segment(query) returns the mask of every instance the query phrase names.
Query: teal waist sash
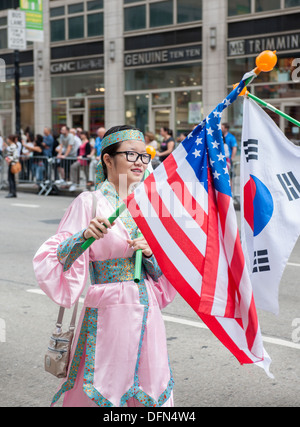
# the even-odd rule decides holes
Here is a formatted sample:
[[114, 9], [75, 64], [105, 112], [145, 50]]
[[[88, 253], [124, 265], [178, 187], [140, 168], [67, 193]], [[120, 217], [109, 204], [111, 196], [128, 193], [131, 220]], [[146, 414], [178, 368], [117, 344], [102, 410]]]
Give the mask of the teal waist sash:
[[[92, 285], [99, 284], [119, 282], [130, 281], [134, 281], [135, 261], [135, 256], [130, 258], [121, 258], [111, 259], [103, 261], [94, 261], [89, 263], [89, 267], [91, 283]], [[144, 279], [146, 278], [145, 269], [142, 266], [141, 278]]]

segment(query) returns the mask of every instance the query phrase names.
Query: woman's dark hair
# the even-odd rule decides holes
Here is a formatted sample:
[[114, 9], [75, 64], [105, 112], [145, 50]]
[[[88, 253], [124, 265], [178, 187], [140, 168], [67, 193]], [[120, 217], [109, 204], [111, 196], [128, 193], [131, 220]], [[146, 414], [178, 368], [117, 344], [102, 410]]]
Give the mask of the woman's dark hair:
[[[118, 149], [122, 143], [122, 140], [121, 142], [113, 144], [105, 148], [101, 153], [101, 161], [103, 168], [104, 173], [106, 178], [107, 178], [107, 169], [105, 163], [103, 159], [104, 154], [109, 154], [110, 157], [116, 156], [115, 155], [118, 150]], [[122, 125], [120, 126], [116, 126], [112, 127], [105, 133], [103, 138], [117, 132], [127, 130], [140, 130], [132, 126], [126, 125]]]
[[89, 140], [89, 132], [84, 130], [80, 132], [80, 135], [84, 134], [87, 140], [88, 138]]
[[169, 136], [170, 134], [170, 137], [173, 137], [173, 131], [167, 127], [163, 126], [162, 129], [166, 132], [167, 132]]
[[38, 146], [42, 146], [41, 145], [43, 141], [43, 136], [39, 134], [37, 134], [35, 140], [35, 141]]

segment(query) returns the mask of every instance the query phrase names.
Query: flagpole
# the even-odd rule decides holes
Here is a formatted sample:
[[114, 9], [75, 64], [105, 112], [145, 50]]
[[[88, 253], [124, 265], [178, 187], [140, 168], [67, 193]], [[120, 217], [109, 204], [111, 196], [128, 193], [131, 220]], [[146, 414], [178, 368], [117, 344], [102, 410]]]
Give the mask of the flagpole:
[[[123, 202], [116, 210], [108, 219], [108, 220], [110, 223], [111, 224], [117, 219], [126, 208], [126, 206]], [[83, 250], [84, 250], [88, 249], [91, 244], [95, 241], [95, 238], [91, 237], [85, 241], [81, 246]], [[103, 225], [106, 227], [106, 226], [104, 223]]]
[[[142, 250], [140, 249], [136, 251], [135, 267], [134, 280], [135, 283], [140, 283], [142, 264]], [[144, 174], [144, 179], [146, 179], [150, 174], [149, 170], [147, 168]], [[138, 234], [138, 237], [143, 237], [142, 233], [140, 231]]]
[[269, 109], [270, 110], [275, 113], [296, 125], [296, 126], [300, 127], [300, 122], [288, 115], [280, 110], [279, 110], [270, 104], [262, 100], [256, 96], [247, 91], [245, 95], [249, 98], [255, 101], [264, 107]]

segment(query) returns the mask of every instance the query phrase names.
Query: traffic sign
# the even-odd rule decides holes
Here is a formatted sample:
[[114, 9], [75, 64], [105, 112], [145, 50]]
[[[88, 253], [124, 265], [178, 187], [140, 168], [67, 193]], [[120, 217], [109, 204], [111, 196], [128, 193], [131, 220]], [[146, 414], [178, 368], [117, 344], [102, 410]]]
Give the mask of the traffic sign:
[[8, 38], [8, 48], [15, 50], [26, 50], [26, 15], [24, 11], [15, 10], [10, 8], [8, 11], [8, 32], [7, 30]]

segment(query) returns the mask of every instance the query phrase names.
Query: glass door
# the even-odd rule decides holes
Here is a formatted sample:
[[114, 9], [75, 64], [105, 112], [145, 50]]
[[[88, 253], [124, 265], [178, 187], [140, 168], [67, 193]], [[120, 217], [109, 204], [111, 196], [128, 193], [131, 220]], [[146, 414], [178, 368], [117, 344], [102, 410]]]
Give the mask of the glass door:
[[154, 129], [155, 134], [159, 139], [160, 133], [160, 129], [163, 127], [171, 128], [171, 108], [169, 107], [161, 107], [159, 108], [153, 108]]
[[76, 111], [77, 112], [70, 112], [71, 120], [71, 128], [75, 128], [75, 129], [79, 127], [83, 129], [84, 129], [84, 112], [80, 112]]
[[2, 111], [4, 110], [0, 111], [0, 135], [4, 138], [5, 138], [11, 134], [13, 133], [13, 122], [12, 124], [13, 116], [12, 111]]

